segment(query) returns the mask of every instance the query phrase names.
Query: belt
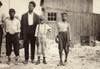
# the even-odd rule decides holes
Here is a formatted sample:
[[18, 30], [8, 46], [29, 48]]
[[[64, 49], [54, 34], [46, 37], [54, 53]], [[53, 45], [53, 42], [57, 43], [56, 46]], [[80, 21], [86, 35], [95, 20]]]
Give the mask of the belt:
[[13, 34], [10, 34], [8, 31], [7, 34], [12, 35], [17, 35], [19, 33], [17, 32]]

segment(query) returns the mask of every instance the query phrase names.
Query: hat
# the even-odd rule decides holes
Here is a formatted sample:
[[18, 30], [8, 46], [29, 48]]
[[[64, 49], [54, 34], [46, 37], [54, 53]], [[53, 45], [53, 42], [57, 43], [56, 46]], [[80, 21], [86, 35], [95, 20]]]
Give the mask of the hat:
[[65, 14], [65, 15], [69, 15], [67, 13], [61, 13], [62, 16]]
[[9, 13], [14, 12], [15, 14], [15, 9], [11, 8], [10, 10], [9, 8]]
[[45, 21], [46, 20], [44, 16], [41, 15], [39, 18], [41, 19], [39, 20], [44, 20]]
[[2, 6], [3, 5], [1, 1], [0, 2], [0, 6]]

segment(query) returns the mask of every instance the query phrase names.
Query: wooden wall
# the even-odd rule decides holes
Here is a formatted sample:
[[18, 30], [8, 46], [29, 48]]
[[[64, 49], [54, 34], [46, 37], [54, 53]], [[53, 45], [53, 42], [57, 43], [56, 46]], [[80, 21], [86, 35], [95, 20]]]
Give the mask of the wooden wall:
[[95, 26], [95, 30], [97, 31], [94, 31], [96, 36], [96, 39], [100, 41], [100, 14], [93, 14], [93, 21]]
[[85, 12], [92, 13], [93, 11], [93, 0], [44, 0], [44, 4], [43, 7], [50, 7], [55, 8], [62, 9], [70, 11], [79, 12]]
[[[96, 39], [100, 40], [99, 37], [100, 39], [100, 30], [99, 32], [100, 22], [99, 24], [100, 20], [100, 15], [96, 14], [93, 14], [93, 0], [62, 0], [64, 1], [60, 0], [44, 0], [44, 4], [41, 6], [45, 9], [44, 14], [47, 19], [47, 13], [50, 12], [56, 12], [57, 14], [57, 21], [60, 21], [61, 19], [61, 15], [59, 15], [63, 12], [64, 12], [68, 13], [67, 22], [69, 22], [71, 26], [72, 40], [73, 43], [75, 44], [80, 43], [80, 37], [83, 36], [89, 36], [90, 38], [90, 42], [94, 41]], [[57, 26], [56, 28], [57, 22], [48, 22], [47, 20], [48, 26], [49, 24], [52, 28], [52, 30], [51, 35], [50, 33], [48, 37], [52, 39], [54, 39], [57, 32]]]
[[[89, 36], [90, 37], [90, 41], [94, 41], [95, 36], [96, 38], [99, 37], [100, 37], [99, 35], [100, 33], [99, 29], [100, 25], [99, 21], [100, 23], [100, 15], [89, 13], [75, 12], [66, 11], [51, 9], [46, 9], [45, 14], [46, 19], [47, 17], [47, 13], [50, 12], [56, 12], [57, 14], [57, 21], [60, 21], [61, 19], [61, 14], [62, 12], [66, 12], [68, 14], [67, 21], [69, 24], [70, 22], [71, 27], [72, 38], [72, 42], [75, 44], [80, 43], [80, 37], [83, 36]], [[57, 22], [47, 22], [47, 23], [51, 28], [52, 26], [52, 31], [49, 35], [48, 37], [52, 39], [54, 39], [56, 35], [57, 31]]]

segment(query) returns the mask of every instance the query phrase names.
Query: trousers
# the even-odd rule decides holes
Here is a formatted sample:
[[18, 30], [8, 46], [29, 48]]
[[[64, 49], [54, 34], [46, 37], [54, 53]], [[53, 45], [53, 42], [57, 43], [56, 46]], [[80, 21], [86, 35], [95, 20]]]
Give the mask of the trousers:
[[58, 47], [61, 52], [63, 51], [63, 49], [68, 51], [69, 53], [69, 37], [67, 32], [59, 32], [58, 36], [59, 40], [59, 42]]
[[19, 44], [18, 33], [12, 34], [7, 33], [6, 36], [6, 55], [9, 56], [11, 55], [12, 49], [12, 45], [14, 49], [14, 54], [17, 56], [19, 56]]
[[46, 38], [47, 40], [46, 35], [38, 35], [38, 40], [39, 44], [37, 48], [37, 55], [40, 56], [41, 56], [42, 53], [43, 57], [46, 57], [46, 53], [45, 55], [46, 51]]

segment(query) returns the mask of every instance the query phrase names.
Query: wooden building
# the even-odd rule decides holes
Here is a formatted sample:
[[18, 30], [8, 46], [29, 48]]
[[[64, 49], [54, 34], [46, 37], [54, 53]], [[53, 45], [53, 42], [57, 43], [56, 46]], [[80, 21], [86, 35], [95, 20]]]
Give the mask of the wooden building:
[[100, 27], [99, 23], [100, 17], [100, 15], [94, 14], [93, 13], [93, 0], [41, 0], [41, 5], [43, 13], [43, 14], [46, 18], [48, 25], [50, 25], [52, 28], [52, 32], [53, 33], [49, 34], [49, 38], [54, 39], [56, 35], [57, 31], [57, 27], [56, 27], [57, 22], [61, 20], [61, 14], [62, 12], [66, 12], [68, 14], [67, 21], [70, 23], [71, 27], [72, 38], [72, 42], [75, 44], [82, 42], [84, 43], [84, 42], [88, 44], [89, 45], [94, 45], [94, 42], [99, 35], [96, 34], [100, 33], [98, 29]]

